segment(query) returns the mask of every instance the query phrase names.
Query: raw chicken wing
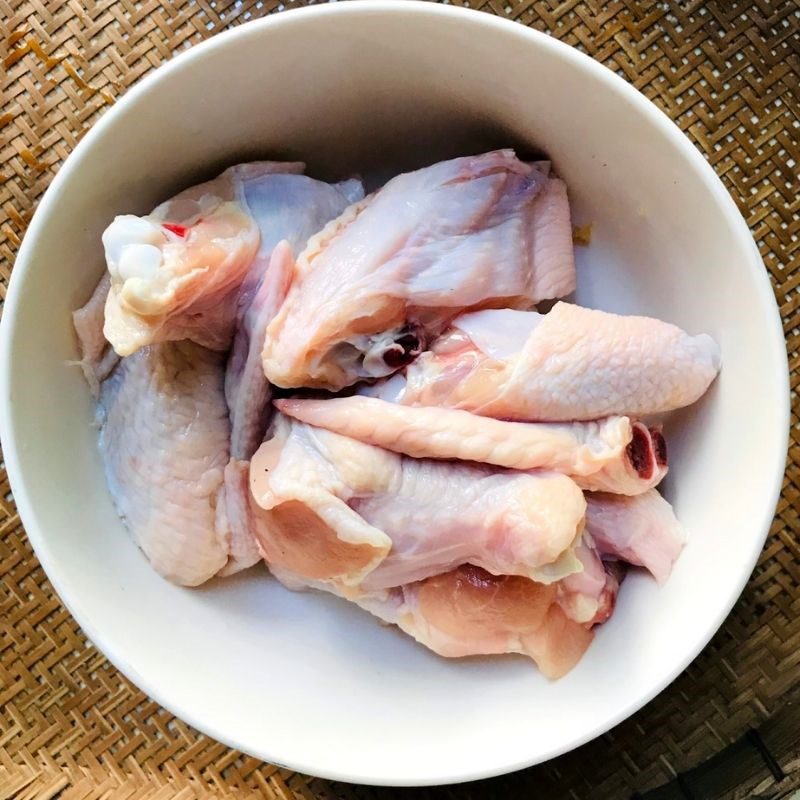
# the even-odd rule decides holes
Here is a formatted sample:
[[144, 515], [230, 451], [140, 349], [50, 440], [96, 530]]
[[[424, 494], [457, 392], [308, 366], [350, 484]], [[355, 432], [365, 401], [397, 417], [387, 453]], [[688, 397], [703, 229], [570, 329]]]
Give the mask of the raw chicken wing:
[[228, 563], [229, 547], [222, 476], [228, 460], [230, 426], [223, 391], [224, 356], [188, 341], [149, 346], [122, 360], [110, 378], [102, 384], [100, 397], [101, 443], [109, 486], [117, 509], [133, 537], [158, 573], [177, 584], [196, 586], [213, 576]]
[[[395, 625], [425, 646], [444, 657], [459, 657], [511, 653], [524, 654], [533, 659], [543, 674], [551, 679], [561, 677], [577, 663], [593, 639], [592, 625], [605, 621], [614, 603], [618, 586], [615, 578], [609, 573], [607, 583], [601, 580], [596, 586], [595, 618], [575, 619], [569, 612], [574, 608], [585, 608], [590, 599], [584, 598], [574, 601], [569, 597], [572, 593], [563, 581], [551, 584], [537, 583], [521, 576], [494, 575], [479, 567], [465, 563], [451, 571], [418, 582], [381, 591], [351, 595], [350, 599], [385, 622]], [[272, 567], [273, 574], [285, 585], [294, 590], [313, 588], [343, 595], [335, 586], [301, 578], [287, 571]]]
[[350, 208], [312, 239], [297, 261], [289, 293], [279, 313], [268, 328], [263, 354], [265, 373], [271, 382], [282, 387], [315, 387], [337, 390], [361, 380], [389, 375], [408, 362], [462, 310], [502, 306], [528, 309], [540, 300], [564, 296], [575, 289], [575, 276], [568, 202], [564, 183], [519, 160], [510, 149], [442, 162], [392, 179], [380, 190]]
[[470, 564], [410, 586], [395, 589], [384, 599], [371, 598], [359, 603], [386, 621], [396, 624], [405, 632], [438, 654], [447, 657], [512, 653], [522, 653], [531, 657], [545, 676], [553, 679], [563, 676], [577, 663], [592, 641], [593, 634], [587, 627], [570, 620], [554, 600], [556, 587], [540, 584], [518, 576], [495, 576]]
[[190, 339], [211, 349], [224, 350], [229, 347], [233, 334], [239, 289], [259, 248], [259, 225], [246, 206], [245, 189], [248, 182], [257, 181], [271, 173], [301, 173], [305, 165], [297, 163], [256, 162], [231, 167], [214, 180], [185, 190], [144, 217], [125, 215], [116, 217], [103, 234], [103, 242], [111, 283], [105, 311], [105, 336], [119, 355], [126, 356], [151, 343]]
[[654, 489], [636, 497], [625, 497], [602, 493], [587, 493], [586, 530], [602, 558], [619, 560], [646, 568], [661, 585], [665, 582], [686, 541], [686, 534], [675, 516], [671, 505]]
[[331, 219], [339, 215], [347, 206], [364, 197], [361, 181], [351, 180], [336, 184], [328, 184], [303, 175], [269, 173], [242, 183], [242, 200], [258, 226], [260, 234], [259, 250], [245, 277], [238, 299], [236, 332], [226, 374], [225, 390], [232, 422], [231, 454], [234, 459], [249, 459], [263, 438], [268, 420], [269, 406], [269, 385], [263, 371], [261, 354], [266, 328], [277, 312], [287, 292], [294, 264], [293, 256], [304, 248], [309, 237], [318, 231]]
[[429, 352], [424, 353], [407, 369], [405, 387], [400, 389], [399, 401], [406, 404], [458, 408], [501, 419], [564, 421], [597, 419], [615, 415], [638, 417], [664, 412], [691, 404], [704, 394], [720, 368], [720, 353], [717, 345], [708, 335], [690, 336], [675, 326], [652, 318], [617, 315], [560, 302], [546, 315], [508, 310], [485, 311], [461, 316]]
[[601, 421], [561, 423], [526, 423], [492, 419], [456, 409], [406, 406], [366, 395], [326, 399], [289, 399], [276, 401], [276, 406], [285, 414], [303, 422], [416, 458], [460, 459], [522, 470], [540, 469], [553, 470], [568, 475], [583, 489], [635, 494], [643, 492], [656, 485], [666, 474], [666, 451], [661, 434], [625, 417], [610, 417]]
[[263, 444], [251, 461], [251, 488], [258, 504], [269, 513], [268, 535], [258, 542], [269, 564], [304, 578], [329, 581], [346, 588], [370, 591], [413, 582], [470, 562], [497, 574], [518, 574], [549, 583], [582, 568], [573, 551], [584, 523], [585, 502], [581, 491], [568, 477], [554, 473], [519, 473], [486, 466], [404, 458], [388, 451], [290, 420], [277, 414], [272, 438]]

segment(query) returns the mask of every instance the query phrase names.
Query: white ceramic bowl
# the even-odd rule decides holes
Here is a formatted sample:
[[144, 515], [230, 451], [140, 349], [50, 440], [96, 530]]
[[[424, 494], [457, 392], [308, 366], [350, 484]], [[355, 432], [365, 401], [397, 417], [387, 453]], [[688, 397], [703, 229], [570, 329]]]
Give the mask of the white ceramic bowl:
[[[766, 273], [745, 223], [711, 168], [665, 116], [617, 76], [578, 52], [539, 33], [490, 16], [421, 2], [370, 2], [293, 11], [239, 27], [185, 53], [132, 89], [89, 133], [60, 170], [30, 226], [15, 267], [2, 324], [2, 434], [13, 491], [32, 543], [55, 588], [88, 635], [116, 666], [162, 705], [215, 738], [272, 762], [313, 774], [376, 784], [425, 784], [466, 780], [509, 771], [558, 755], [598, 735], [634, 712], [673, 680], [711, 638], [738, 597], [762, 547], [779, 491], [787, 443], [789, 392], [782, 330]], [[579, 302], [610, 310], [651, 314], [714, 336], [722, 346], [724, 370], [707, 397], [668, 426], [672, 470], [667, 492], [692, 539], [665, 588], [638, 574], [625, 581], [615, 613], [578, 667], [560, 682], [548, 683], [523, 657], [446, 661], [331, 596], [287, 593], [260, 569], [198, 590], [179, 589], [161, 580], [130, 541], [116, 517], [104, 484], [87, 388], [75, 367], [69, 312], [85, 300], [103, 268], [99, 234], [117, 212], [144, 212], [178, 189], [237, 161], [258, 156], [302, 158], [319, 177], [343, 177], [356, 170], [371, 176], [507, 143], [547, 151], [570, 188], [576, 221], [593, 223], [592, 245], [579, 251]]]

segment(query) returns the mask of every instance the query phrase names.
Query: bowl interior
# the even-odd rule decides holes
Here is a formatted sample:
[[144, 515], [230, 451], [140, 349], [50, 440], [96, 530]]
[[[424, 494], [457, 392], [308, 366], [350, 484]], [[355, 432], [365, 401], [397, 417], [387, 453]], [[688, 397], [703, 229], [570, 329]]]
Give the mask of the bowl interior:
[[[711, 170], [664, 117], [612, 74], [553, 40], [491, 17], [424, 4], [376, 2], [294, 12], [241, 28], [197, 48], [133, 91], [97, 125], [65, 165], [36, 215], [17, 263], [3, 327], [3, 437], [13, 486], [29, 534], [54, 585], [91, 638], [145, 691], [205, 732], [263, 758], [311, 773], [370, 783], [436, 783], [484, 776], [543, 760], [595, 736], [637, 709], [675, 676], [710, 638], [738, 595], [763, 543], [782, 473], [787, 423], [786, 363], [776, 309], [760, 260], [743, 222]], [[103, 480], [89, 394], [76, 367], [69, 312], [84, 301], [103, 269], [100, 233], [116, 213], [145, 212], [171, 193], [234, 162], [256, 157], [303, 158], [316, 177], [341, 178], [357, 171], [376, 183], [394, 171], [510, 143], [525, 153], [546, 152], [569, 185], [576, 223], [593, 223], [591, 246], [579, 249], [579, 302], [609, 310], [657, 315], [695, 332], [710, 332], [721, 344], [725, 368], [704, 401], [667, 423], [672, 469], [666, 490], [692, 540], [664, 588], [637, 573], [624, 583], [615, 615], [577, 668], [558, 683], [548, 683], [523, 657], [445, 661], [336, 598], [284, 591], [261, 569], [193, 591], [173, 587], [153, 573], [116, 518]]]

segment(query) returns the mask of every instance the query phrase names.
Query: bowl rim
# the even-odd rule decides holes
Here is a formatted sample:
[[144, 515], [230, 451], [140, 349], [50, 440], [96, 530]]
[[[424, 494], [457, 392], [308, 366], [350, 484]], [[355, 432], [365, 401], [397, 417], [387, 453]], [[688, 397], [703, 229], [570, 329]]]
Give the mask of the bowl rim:
[[[372, 0], [368, 3], [337, 3], [296, 8], [248, 22], [218, 34], [171, 58], [138, 81], [93, 125], [64, 162], [42, 198], [20, 246], [9, 283], [0, 324], [0, 437], [9, 481], [20, 517], [33, 549], [54, 589], [88, 638], [118, 670], [163, 707], [192, 726], [228, 746], [283, 767], [332, 780], [387, 786], [414, 786], [464, 782], [496, 776], [535, 765], [568, 752], [605, 733], [647, 704], [675, 680], [705, 647], [724, 622], [747, 583], [765, 543], [781, 491], [790, 431], [790, 389], [788, 365], [782, 322], [767, 271], [750, 230], [717, 174], [678, 126], [650, 100], [611, 69], [569, 45], [521, 23], [479, 11], [420, 0]], [[138, 672], [93, 623], [61, 575], [37, 516], [20, 463], [19, 452], [24, 445], [17, 439], [12, 423], [11, 368], [16, 320], [22, 301], [24, 282], [32, 263], [29, 255], [69, 174], [122, 111], [172, 73], [211, 53], [246, 37], [259, 37], [265, 30], [277, 35], [281, 28], [335, 15], [395, 17], [411, 13], [427, 15], [433, 24], [462, 19], [515, 36], [526, 45], [548, 49], [558, 58], [573, 62], [599, 82], [624, 95], [669, 140], [698, 172], [733, 229], [739, 249], [751, 254], [748, 265], [756, 280], [759, 302], [771, 310], [770, 331], [780, 361], [781, 407], [773, 410], [785, 433], [776, 443], [780, 457], [772, 467], [770, 503], [762, 510], [750, 552], [732, 584], [731, 594], [717, 618], [711, 620], [704, 634], [687, 646], [666, 677], [600, 723], [552, 749], [521, 760], [503, 761], [502, 756], [487, 764], [471, 765], [460, 774], [438, 774], [415, 780], [412, 774], [376, 774], [368, 763], [359, 771], [318, 770], [298, 754], [285, 761], [269, 741], [260, 747], [238, 740], [234, 732], [217, 730], [202, 719], [202, 712], [176, 705], [163, 696], [156, 681]]]

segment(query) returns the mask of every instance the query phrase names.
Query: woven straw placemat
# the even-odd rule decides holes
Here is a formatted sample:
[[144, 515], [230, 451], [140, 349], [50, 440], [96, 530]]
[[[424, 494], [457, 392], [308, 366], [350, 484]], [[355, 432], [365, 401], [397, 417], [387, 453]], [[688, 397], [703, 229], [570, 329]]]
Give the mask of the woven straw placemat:
[[[329, 783], [273, 767], [224, 747], [171, 716], [134, 687], [89, 643], [56, 596], [25, 538], [3, 469], [0, 480], [0, 800], [7, 798], [243, 798], [372, 798], [392, 795], [393, 791]], [[624, 76], [673, 118], [715, 167], [750, 225], [772, 280], [785, 325], [794, 393], [800, 373], [800, 223], [798, 219], [800, 5], [792, 0], [633, 3], [568, 0], [478, 0], [470, 5], [545, 31], [586, 52]], [[787, 479], [768, 542], [752, 578], [730, 618], [705, 651], [675, 683], [639, 713], [603, 737], [559, 759], [512, 776], [460, 787], [420, 791], [425, 796], [498, 796], [527, 791], [539, 798], [710, 797], [785, 797], [800, 784], [800, 754], [797, 747], [800, 689], [800, 566], [797, 535], [800, 486], [800, 437], [795, 403]], [[82, 134], [131, 84], [177, 52], [231, 26], [299, 4], [284, 0], [178, 0], [172, 3], [143, 0], [0, 0], [0, 295], [2, 299], [18, 246], [39, 197]]]

